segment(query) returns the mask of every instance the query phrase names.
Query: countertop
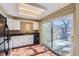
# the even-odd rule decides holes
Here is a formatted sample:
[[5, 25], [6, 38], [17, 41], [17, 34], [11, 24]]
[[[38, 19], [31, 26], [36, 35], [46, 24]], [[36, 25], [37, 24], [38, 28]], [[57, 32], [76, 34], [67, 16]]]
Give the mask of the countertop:
[[[17, 30], [16, 31], [12, 31], [8, 32], [10, 33], [10, 36], [14, 36], [25, 35], [33, 35], [35, 33], [31, 33], [21, 32]], [[1, 38], [3, 36], [5, 35], [2, 33], [0, 33]]]

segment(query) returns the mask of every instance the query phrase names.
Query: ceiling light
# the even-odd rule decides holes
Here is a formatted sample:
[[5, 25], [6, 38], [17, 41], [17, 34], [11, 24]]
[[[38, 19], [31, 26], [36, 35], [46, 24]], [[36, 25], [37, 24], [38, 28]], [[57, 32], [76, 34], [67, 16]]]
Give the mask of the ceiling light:
[[36, 17], [45, 11], [45, 9], [36, 7], [28, 4], [22, 4], [24, 3], [20, 4], [19, 5], [19, 13], [20, 15], [31, 16]]

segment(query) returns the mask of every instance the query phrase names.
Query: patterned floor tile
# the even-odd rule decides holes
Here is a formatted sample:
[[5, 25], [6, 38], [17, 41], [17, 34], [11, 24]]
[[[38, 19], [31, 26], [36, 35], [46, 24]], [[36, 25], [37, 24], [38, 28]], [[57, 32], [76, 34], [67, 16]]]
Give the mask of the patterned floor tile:
[[[30, 46], [20, 48], [12, 49], [10, 52], [9, 56], [57, 56], [50, 51], [50, 50], [43, 46], [39, 44], [38, 45]], [[5, 54], [4, 53], [0, 53], [0, 56], [4, 56]]]

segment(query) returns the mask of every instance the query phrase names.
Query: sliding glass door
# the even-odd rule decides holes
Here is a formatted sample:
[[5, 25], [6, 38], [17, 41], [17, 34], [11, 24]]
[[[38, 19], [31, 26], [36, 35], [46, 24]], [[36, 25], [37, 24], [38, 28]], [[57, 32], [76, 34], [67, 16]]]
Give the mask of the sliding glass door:
[[46, 46], [50, 48], [51, 48], [51, 21], [49, 21], [42, 24], [42, 43]]
[[45, 21], [42, 25], [42, 43], [46, 46], [50, 48], [52, 50], [60, 55], [68, 55], [72, 54], [72, 45], [73, 47], [72, 43], [73, 29], [73, 15], [71, 14], [69, 15], [68, 15], [54, 19], [50, 21], [46, 22]]
[[53, 39], [52, 44], [53, 42], [52, 48], [53, 46], [52, 50], [61, 55], [65, 55], [73, 53], [72, 52], [72, 34], [73, 34], [72, 32], [73, 28], [72, 30], [72, 25], [73, 21], [72, 23], [73, 17], [72, 15], [66, 15], [68, 16], [61, 17], [53, 20], [52, 23], [52, 30], [53, 28], [52, 33], [52, 41]]

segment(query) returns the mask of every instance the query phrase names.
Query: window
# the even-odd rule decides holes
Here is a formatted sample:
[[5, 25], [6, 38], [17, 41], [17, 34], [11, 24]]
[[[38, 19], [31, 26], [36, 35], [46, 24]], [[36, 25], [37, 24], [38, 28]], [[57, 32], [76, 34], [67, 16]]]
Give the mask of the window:
[[71, 55], [72, 53], [72, 42], [73, 28], [73, 15], [71, 14], [69, 15], [68, 15], [54, 19], [50, 21], [46, 22], [42, 24], [42, 43], [46, 46], [47, 46], [52, 50], [57, 53], [61, 55]]
[[42, 42], [43, 44], [50, 48], [51, 48], [51, 22], [49, 21], [45, 23], [42, 25], [42, 31], [43, 29], [42, 34], [42, 40], [43, 38]]
[[53, 49], [52, 47], [53, 50], [61, 55], [66, 55], [72, 52], [72, 24], [73, 16], [71, 15], [66, 15], [68, 16], [61, 17], [53, 20], [52, 22], [52, 26], [53, 30], [51, 31], [53, 31], [52, 35], [53, 33], [52, 39], [53, 37], [53, 43], [52, 41], [53, 45], [52, 44]]

